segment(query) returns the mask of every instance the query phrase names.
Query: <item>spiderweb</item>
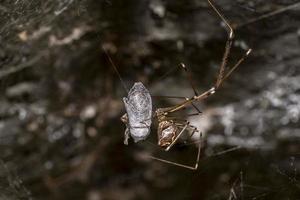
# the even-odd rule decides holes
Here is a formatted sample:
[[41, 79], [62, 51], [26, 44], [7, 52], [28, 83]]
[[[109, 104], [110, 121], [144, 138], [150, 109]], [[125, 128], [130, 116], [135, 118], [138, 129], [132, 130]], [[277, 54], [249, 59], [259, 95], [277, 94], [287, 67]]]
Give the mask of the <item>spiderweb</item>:
[[[130, 143], [128, 147], [123, 146], [123, 135], [125, 128], [118, 119], [124, 112], [121, 98], [126, 95], [101, 46], [106, 45], [126, 85], [130, 88], [135, 81], [142, 81], [153, 95], [170, 95], [188, 97], [194, 95], [187, 79], [177, 67], [179, 63], [185, 63], [191, 69], [194, 85], [200, 93], [213, 86], [227, 36], [222, 24], [205, 0], [181, 1], [141, 0], [101, 0], [51, 0], [42, 1], [24, 0], [5, 0], [0, 2], [0, 148], [1, 152], [0, 177], [0, 199], [199, 199], [299, 199], [299, 165], [300, 161], [299, 136], [300, 105], [299, 58], [300, 47], [299, 34], [300, 8], [295, 6], [285, 11], [286, 6], [296, 5], [297, 0], [278, 0], [274, 1], [244, 0], [237, 1], [219, 0], [214, 3], [236, 28], [236, 37], [230, 63], [234, 63], [249, 46], [254, 49], [253, 53], [216, 94], [206, 101], [195, 104], [203, 113], [199, 116], [188, 118], [203, 134], [202, 152], [198, 170], [194, 172], [147, 159], [147, 155], [153, 154], [182, 163], [193, 163], [195, 151], [194, 138], [186, 144], [184, 139], [169, 152], [165, 153], [150, 145]], [[177, 104], [181, 99], [154, 99], [156, 107]], [[188, 108], [177, 116], [185, 116], [190, 112]], [[153, 129], [152, 138], [157, 138]]]

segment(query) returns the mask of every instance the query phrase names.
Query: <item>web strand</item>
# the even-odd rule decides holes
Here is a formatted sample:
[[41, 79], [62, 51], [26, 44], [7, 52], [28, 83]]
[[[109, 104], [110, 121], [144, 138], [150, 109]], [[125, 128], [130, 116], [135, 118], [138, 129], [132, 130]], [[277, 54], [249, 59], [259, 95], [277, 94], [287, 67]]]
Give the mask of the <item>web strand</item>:
[[120, 74], [116, 66], [112, 60], [109, 54], [106, 49], [102, 46], [102, 48], [105, 54], [108, 58], [108, 59], [114, 70], [118, 76], [122, 84], [124, 89], [125, 89], [127, 93], [129, 93], [129, 89], [128, 88], [125, 84], [125, 83]]

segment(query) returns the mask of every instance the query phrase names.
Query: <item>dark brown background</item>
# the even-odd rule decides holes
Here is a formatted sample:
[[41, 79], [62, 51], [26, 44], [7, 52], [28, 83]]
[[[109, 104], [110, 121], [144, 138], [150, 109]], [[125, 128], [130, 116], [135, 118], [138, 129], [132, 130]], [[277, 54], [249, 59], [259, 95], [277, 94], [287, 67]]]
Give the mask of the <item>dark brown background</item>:
[[[177, 145], [167, 154], [146, 143], [123, 146], [123, 134], [126, 127], [118, 120], [124, 111], [121, 98], [127, 94], [103, 51], [102, 46], [108, 48], [111, 56], [126, 84], [130, 88], [135, 81], [142, 81], [153, 95], [170, 95], [189, 96], [193, 94], [184, 73], [176, 68], [181, 61], [191, 68], [196, 87], [201, 92], [212, 86], [222, 55], [227, 35], [219, 19], [204, 0], [185, 1], [181, 0], [99, 0], [48, 0], [44, 1], [14, 0], [1, 0], [0, 6], [0, 149], [2, 161], [0, 171], [0, 199], [86, 199], [90, 200], [107, 199], [280, 199], [300, 199], [299, 181], [300, 149], [299, 145], [300, 91], [300, 26], [300, 6], [251, 24], [242, 25], [252, 19], [296, 3], [296, 0], [278, 0], [274, 1], [246, 0], [233, 1], [219, 0], [214, 3], [236, 28], [236, 42], [231, 58], [231, 64], [241, 56], [247, 47], [254, 48], [251, 55], [214, 96], [198, 104], [203, 113], [200, 117], [189, 119], [205, 133], [200, 164], [198, 171], [191, 171], [147, 159], [146, 155], [151, 154], [183, 163], [193, 163], [197, 148], [193, 145]], [[156, 107], [176, 104], [172, 99], [153, 99]], [[238, 150], [220, 155], [214, 154], [238, 146]], [[155, 142], [155, 127], [151, 139]], [[235, 190], [236, 198], [230, 192]]]

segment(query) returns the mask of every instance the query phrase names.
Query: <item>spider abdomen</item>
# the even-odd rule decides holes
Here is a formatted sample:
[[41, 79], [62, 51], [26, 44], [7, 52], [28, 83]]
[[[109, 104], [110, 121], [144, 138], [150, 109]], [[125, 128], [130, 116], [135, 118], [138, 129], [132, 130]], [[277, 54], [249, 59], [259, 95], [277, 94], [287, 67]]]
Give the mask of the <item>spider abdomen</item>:
[[174, 140], [176, 136], [177, 130], [178, 132], [178, 127], [173, 123], [169, 121], [164, 121], [160, 123], [159, 122], [158, 133], [158, 145], [162, 147], [166, 147], [170, 145]]

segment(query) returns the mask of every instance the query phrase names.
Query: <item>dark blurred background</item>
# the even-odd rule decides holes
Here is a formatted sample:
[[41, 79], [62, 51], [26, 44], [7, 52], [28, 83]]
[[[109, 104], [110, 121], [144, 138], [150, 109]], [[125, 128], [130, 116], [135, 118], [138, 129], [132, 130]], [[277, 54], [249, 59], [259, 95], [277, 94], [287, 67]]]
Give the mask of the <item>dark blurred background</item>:
[[[227, 35], [224, 25], [205, 0], [80, 0], [13, 0], [0, 0], [0, 7], [0, 182], [0, 199], [85, 199], [89, 200], [118, 199], [276, 199], [300, 199], [300, 48], [300, 6], [260, 19], [265, 14], [280, 10], [300, 2], [296, 0], [235, 0], [218, 0], [214, 3], [235, 28], [236, 36], [229, 63], [230, 67], [251, 47], [254, 51], [232, 75], [215, 95], [196, 104], [203, 113], [199, 116], [186, 118], [204, 134], [198, 171], [193, 171], [152, 160], [146, 156], [151, 155], [177, 162], [192, 165], [195, 161], [197, 146], [191, 143], [200, 141], [193, 139], [183, 139], [168, 152], [164, 153], [156, 145], [156, 129], [154, 124], [150, 142], [135, 144], [131, 141], [128, 147], [123, 144], [125, 126], [119, 119], [124, 112], [122, 97], [128, 95], [102, 48], [106, 48], [128, 88], [136, 81], [142, 81], [153, 95], [171, 95], [191, 97], [193, 93], [186, 75], [177, 65], [182, 62], [189, 66], [195, 86], [200, 93], [213, 86], [223, 53]], [[175, 105], [179, 100], [163, 98], [153, 98], [155, 108]], [[187, 109], [178, 114], [182, 119], [191, 111]]]

